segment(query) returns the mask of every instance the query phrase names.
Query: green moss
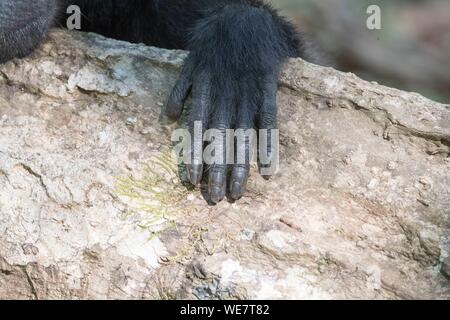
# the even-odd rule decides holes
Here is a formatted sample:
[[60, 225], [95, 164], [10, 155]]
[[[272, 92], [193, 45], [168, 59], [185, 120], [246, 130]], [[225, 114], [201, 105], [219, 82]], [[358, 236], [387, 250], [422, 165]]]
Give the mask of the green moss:
[[150, 231], [154, 237], [162, 231], [176, 226], [175, 217], [182, 209], [180, 203], [185, 199], [189, 191], [181, 182], [178, 177], [178, 166], [172, 156], [171, 150], [166, 150], [142, 164], [142, 169], [139, 177], [134, 175], [116, 178], [116, 183], [114, 193], [122, 199], [128, 206], [128, 210], [127, 215], [139, 215], [140, 219], [139, 226]]
[[176, 159], [172, 157], [172, 150], [166, 150], [142, 164], [142, 168], [138, 174], [117, 178], [114, 192], [128, 207], [126, 218], [132, 218], [137, 221], [139, 226], [150, 233], [150, 238], [163, 237], [163, 233], [177, 229], [178, 234], [184, 234], [178, 241], [177, 250], [170, 256], [161, 258], [163, 263], [173, 264], [182, 262], [194, 254], [196, 250], [203, 250], [203, 234], [208, 231], [203, 221], [191, 224], [181, 222], [184, 214], [191, 209], [186, 203], [187, 195], [193, 190], [193, 186], [187, 186], [183, 180], [183, 166], [178, 165]]

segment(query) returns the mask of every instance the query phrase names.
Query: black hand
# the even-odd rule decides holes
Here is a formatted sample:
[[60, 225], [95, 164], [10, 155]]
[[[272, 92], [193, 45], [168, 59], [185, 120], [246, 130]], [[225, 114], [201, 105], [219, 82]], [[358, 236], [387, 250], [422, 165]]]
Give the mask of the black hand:
[[[272, 167], [273, 160], [277, 155], [270, 138], [275, 136], [277, 109], [276, 104], [277, 82], [279, 67], [289, 52], [284, 27], [269, 11], [245, 5], [230, 5], [216, 10], [199, 22], [193, 32], [193, 38], [190, 43], [191, 51], [179, 79], [170, 96], [165, 113], [169, 118], [176, 119], [181, 115], [184, 101], [192, 88], [193, 105], [189, 113], [189, 126], [192, 137], [195, 122], [201, 123], [203, 130], [217, 129], [218, 136], [215, 142], [218, 149], [215, 164], [203, 165], [201, 157], [202, 143], [192, 138], [192, 163], [187, 165], [188, 176], [192, 184], [197, 185], [204, 179], [208, 179], [207, 191], [211, 202], [216, 203], [222, 200], [227, 192], [232, 199], [239, 199], [245, 192], [249, 173], [252, 151], [257, 139], [252, 139], [252, 131], [243, 139], [236, 139], [234, 149], [226, 146], [226, 129], [266, 129], [267, 144], [259, 142], [266, 150], [267, 157], [258, 157], [260, 172], [267, 179], [272, 173], [267, 169]], [[229, 166], [230, 153], [234, 150], [234, 164]]]
[[[191, 137], [194, 137], [194, 126], [196, 122], [202, 125], [203, 131], [207, 129], [217, 129], [217, 133], [221, 133], [221, 140], [218, 146], [220, 157], [219, 162], [206, 166], [204, 173], [202, 158], [194, 156], [202, 153], [203, 144], [197, 140], [192, 139], [192, 147], [191, 164], [187, 164], [187, 173], [192, 184], [197, 185], [201, 182], [203, 175], [207, 173], [208, 183], [208, 194], [211, 202], [216, 203], [226, 196], [228, 171], [227, 158], [235, 159], [231, 166], [228, 182], [228, 193], [231, 198], [237, 200], [245, 193], [252, 152], [255, 141], [252, 131], [244, 131], [250, 129], [268, 129], [270, 138], [270, 129], [276, 129], [276, 104], [277, 74], [266, 75], [262, 78], [256, 78], [250, 75], [234, 81], [232, 86], [234, 90], [230, 90], [226, 84], [219, 81], [212, 82], [212, 78], [216, 76], [210, 72], [203, 71], [194, 74], [191, 70], [196, 69], [189, 65], [194, 63], [189, 58], [167, 104], [166, 115], [173, 119], [177, 119], [182, 112], [184, 100], [192, 87], [193, 105], [188, 115]], [[235, 141], [234, 150], [226, 149], [226, 129], [242, 129], [234, 132], [241, 138]], [[271, 164], [266, 162], [259, 167], [267, 167]], [[271, 145], [269, 142], [266, 146], [270, 149]], [[229, 155], [234, 152], [234, 158]]]

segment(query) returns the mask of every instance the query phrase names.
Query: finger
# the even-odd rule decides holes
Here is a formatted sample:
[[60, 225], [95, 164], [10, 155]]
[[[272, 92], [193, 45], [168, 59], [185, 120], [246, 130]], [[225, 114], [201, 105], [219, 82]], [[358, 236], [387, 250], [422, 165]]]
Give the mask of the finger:
[[276, 99], [278, 86], [276, 77], [270, 77], [265, 80], [263, 88], [263, 101], [259, 112], [257, 121], [258, 131], [258, 165], [260, 174], [267, 180], [274, 174], [278, 166], [278, 141], [277, 118], [277, 112]]
[[234, 165], [232, 170], [230, 182], [230, 196], [233, 200], [237, 200], [241, 198], [246, 191], [247, 182], [249, 173], [250, 166], [248, 165]]
[[232, 117], [235, 108], [230, 100], [222, 97], [220, 102], [217, 104], [212, 117], [209, 131], [213, 136], [214, 141], [209, 145], [213, 147], [214, 153], [213, 162], [209, 167], [208, 178], [208, 191], [211, 202], [216, 203], [220, 202], [225, 197], [226, 191], [227, 165], [227, 146], [230, 142], [227, 138], [227, 129], [231, 127]]
[[191, 69], [190, 62], [187, 62], [182, 71], [168, 99], [165, 110], [165, 114], [168, 118], [172, 120], [176, 120], [180, 117], [183, 110], [184, 102], [189, 94], [192, 84], [192, 74]]
[[235, 133], [235, 139], [234, 162], [231, 173], [229, 187], [230, 197], [235, 200], [241, 199], [246, 190], [250, 167], [250, 162], [252, 158], [256, 135], [254, 128], [255, 124], [255, 114], [256, 110], [255, 103], [244, 98], [244, 101], [238, 109], [237, 120]]
[[194, 185], [198, 185], [202, 180], [203, 168], [203, 134], [207, 125], [208, 113], [211, 103], [211, 85], [209, 77], [206, 75], [201, 75], [197, 77], [192, 89], [193, 99], [193, 105], [190, 111], [189, 118], [189, 129], [191, 137], [191, 150], [190, 148], [191, 156], [191, 163], [187, 165], [187, 174], [191, 183]]
[[208, 186], [208, 190], [209, 198], [212, 203], [216, 204], [223, 200], [226, 194], [226, 188], [227, 164], [214, 164], [209, 167]]

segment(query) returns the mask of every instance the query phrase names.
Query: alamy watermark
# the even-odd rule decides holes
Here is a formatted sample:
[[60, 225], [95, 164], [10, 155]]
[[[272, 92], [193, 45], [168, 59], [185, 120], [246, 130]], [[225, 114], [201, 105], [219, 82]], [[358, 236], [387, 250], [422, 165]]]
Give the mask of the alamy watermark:
[[[376, 5], [368, 5], [366, 12], [368, 16], [366, 21], [366, 25], [369, 30], [381, 30], [382, 26], [381, 15], [381, 10], [380, 6]], [[82, 15], [81, 8], [77, 5], [69, 5], [66, 10], [66, 14], [69, 15], [66, 21], [66, 25], [67, 29], [72, 30], [81, 30], [81, 21]]]
[[201, 121], [194, 121], [193, 131], [181, 128], [173, 131], [171, 138], [172, 142], [175, 143], [174, 152], [179, 158], [180, 162], [187, 164], [226, 165], [246, 165], [257, 161], [260, 167], [260, 173], [263, 175], [273, 175], [279, 168], [279, 129], [213, 129], [203, 130]]
[[81, 30], [81, 9], [79, 6], [75, 5], [70, 5], [69, 7], [68, 5], [66, 12], [69, 16], [66, 21], [66, 25], [67, 29], [72, 30]]
[[382, 26], [381, 21], [381, 8], [377, 5], [370, 5], [369, 7], [368, 5], [366, 12], [369, 16], [366, 21], [366, 25], [369, 30], [381, 30]]

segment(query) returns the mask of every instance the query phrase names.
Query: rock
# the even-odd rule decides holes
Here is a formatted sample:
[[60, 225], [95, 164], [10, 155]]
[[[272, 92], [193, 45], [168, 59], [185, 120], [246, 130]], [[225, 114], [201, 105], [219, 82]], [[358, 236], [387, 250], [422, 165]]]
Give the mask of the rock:
[[450, 107], [419, 96], [364, 81], [353, 75], [313, 65], [299, 59], [291, 59], [282, 70], [278, 102], [281, 144], [281, 169], [269, 182], [262, 179], [253, 165], [247, 194], [233, 205], [225, 201], [213, 207], [207, 206], [199, 191], [187, 188], [180, 182], [177, 167], [169, 155], [170, 136], [174, 126], [164, 125], [158, 120], [163, 103], [176, 79], [186, 53], [115, 41], [95, 35], [54, 30], [44, 45], [29, 58], [13, 61], [0, 66], [0, 298], [44, 299], [131, 298], [167, 299], [178, 298], [204, 299], [261, 298], [391, 299], [395, 298], [450, 299], [448, 262], [450, 237], [450, 161]]

